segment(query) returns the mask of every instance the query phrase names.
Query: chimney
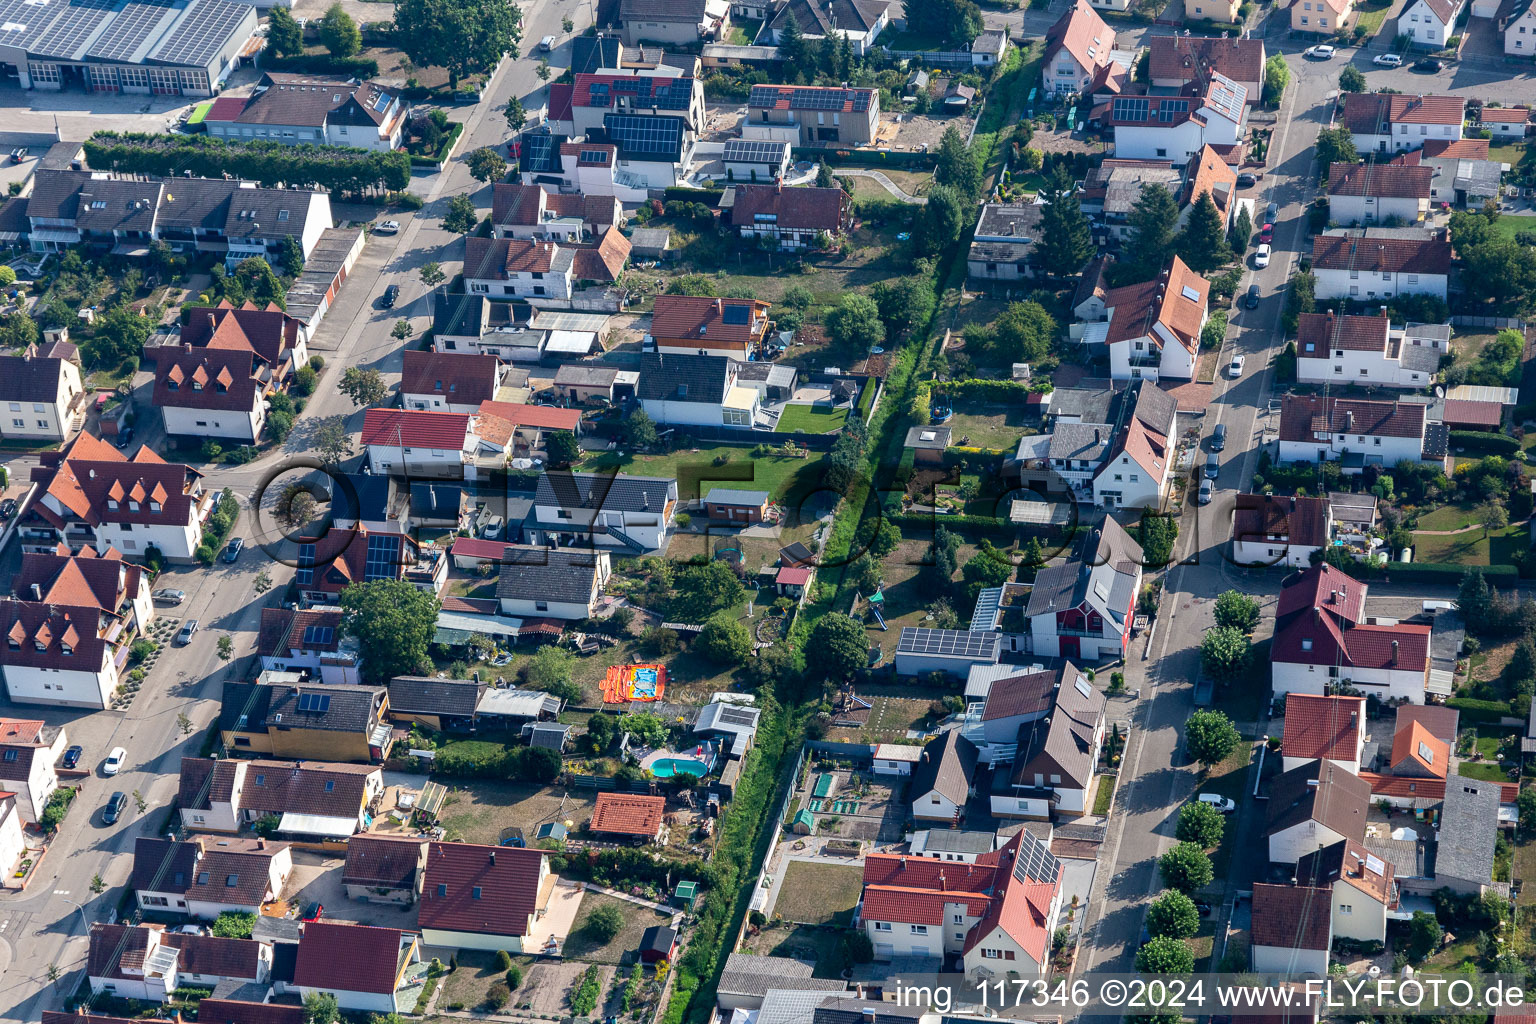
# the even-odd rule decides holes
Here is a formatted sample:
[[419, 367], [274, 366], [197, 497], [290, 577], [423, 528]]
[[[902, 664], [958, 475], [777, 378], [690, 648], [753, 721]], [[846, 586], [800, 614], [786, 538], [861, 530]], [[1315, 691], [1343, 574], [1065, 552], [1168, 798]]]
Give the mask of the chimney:
[[723, 299], [717, 298], [715, 303], [716, 307], [716, 315], [723, 315]]
[[256, 841], [256, 850], [266, 850], [266, 838], [258, 837]]
[[1396, 665], [1399, 659], [1399, 641], [1394, 639], [1391, 644], [1391, 664]]
[[876, 1012], [874, 1008], [865, 1006], [862, 1010], [862, 1020], [863, 1024], [874, 1024], [876, 1016]]
[[1100, 429], [1096, 427], [1094, 431], [1094, 441], [1095, 445], [1099, 445], [1102, 441]]
[[907, 857], [904, 855], [900, 857], [899, 866], [900, 864], [900, 870], [905, 870], [907, 865]]
[[1354, 418], [1353, 410], [1347, 410], [1345, 414], [1345, 429], [1346, 433], [1351, 432], [1353, 428]]
[[1334, 604], [1338, 603], [1339, 595], [1339, 591], [1335, 589], [1330, 592], [1329, 604]]
[[33, 583], [30, 587], [30, 593], [31, 599], [35, 602], [40, 602], [42, 599], [42, 593], [40, 583]]
[[488, 858], [490, 866], [494, 867], [496, 860], [496, 852], [494, 848], [489, 851]]

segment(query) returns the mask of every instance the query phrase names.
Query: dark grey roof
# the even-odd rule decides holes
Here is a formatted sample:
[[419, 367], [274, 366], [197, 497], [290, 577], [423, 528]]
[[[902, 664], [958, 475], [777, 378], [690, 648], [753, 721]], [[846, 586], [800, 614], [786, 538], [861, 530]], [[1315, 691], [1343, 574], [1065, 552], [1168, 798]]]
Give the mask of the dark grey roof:
[[593, 36], [577, 36], [571, 40], [571, 69], [573, 73], [595, 73], [601, 68], [619, 68], [621, 45], [619, 38], [606, 35]]
[[833, 996], [817, 1006], [812, 1015], [812, 1024], [913, 1024], [929, 1012], [928, 1005], [909, 1005], [866, 998]]
[[[633, 20], [652, 22], [679, 22], [697, 25], [703, 20], [707, 0], [620, 0], [620, 20], [626, 23]], [[645, 32], [637, 30], [643, 38]]]
[[912, 772], [912, 778], [908, 791], [913, 800], [935, 790], [958, 806], [963, 807], [967, 801], [971, 779], [976, 767], [978, 752], [976, 746], [956, 730], [952, 730], [924, 747], [922, 756]]
[[1400, 362], [1403, 367], [1412, 370], [1429, 373], [1435, 372], [1439, 368], [1442, 353], [1434, 348], [1427, 345], [1414, 345], [1404, 339], [1400, 353]]
[[523, 734], [527, 736], [531, 747], [554, 750], [558, 752], [563, 751], [572, 727], [556, 722], [532, 722], [524, 725]]
[[585, 605], [591, 600], [600, 555], [590, 551], [515, 545], [509, 545], [499, 560], [500, 572], [496, 593], [498, 599], [551, 601]]
[[1069, 459], [1096, 462], [1103, 458], [1111, 445], [1113, 434], [1107, 423], [1061, 423], [1056, 425], [1051, 434], [1048, 456], [1053, 459]]
[[942, 451], [950, 446], [952, 439], [952, 428], [948, 426], [920, 425], [909, 428], [903, 446], [909, 448]]
[[[728, 957], [717, 986], [717, 991], [734, 995], [764, 995], [771, 988], [801, 987], [804, 982], [812, 982], [813, 964], [793, 958], [732, 953]], [[847, 987], [844, 982], [827, 979], [815, 981], [807, 987], [841, 990]]]
[[433, 329], [435, 336], [448, 335], [462, 337], [479, 337], [485, 321], [485, 306], [489, 301], [485, 296], [458, 294], [438, 294], [435, 299]]
[[136, 839], [130, 884], [134, 890], [166, 893], [185, 893], [193, 880], [199, 849], [196, 843], [141, 836]]
[[995, 846], [995, 837], [993, 833], [947, 829], [928, 829], [924, 848], [925, 852], [948, 852], [952, 853], [981, 854], [991, 852]]
[[464, 489], [461, 485], [439, 482], [413, 482], [410, 488], [410, 510], [413, 515], [440, 518], [458, 515], [462, 510], [464, 502]]
[[643, 951], [649, 951], [669, 953], [677, 938], [677, 931], [671, 927], [659, 926], [648, 927], [643, 934], [639, 948]]
[[1131, 593], [1143, 556], [1140, 545], [1112, 518], [1107, 515], [1100, 529], [1088, 533], [1073, 558], [1063, 565], [1049, 567], [1037, 573], [1025, 613], [1028, 617], [1062, 611], [1079, 605], [1092, 596], [1101, 613], [1113, 616], [1120, 625], [1130, 605]]
[[104, 234], [116, 231], [130, 231], [149, 232], [154, 226], [157, 206], [161, 198], [162, 182], [127, 179], [92, 179], [81, 184], [75, 222], [80, 229]]
[[40, 402], [52, 405], [59, 397], [63, 383], [63, 359], [55, 358], [11, 356], [0, 356], [0, 400], [24, 402]]
[[770, 491], [720, 487], [710, 488], [705, 497], [705, 501], [712, 503], [759, 507], [766, 503], [770, 497]]
[[64, 169], [38, 169], [33, 176], [33, 190], [27, 201], [27, 215], [32, 219], [73, 220], [78, 207], [79, 191], [83, 183], [88, 182], [92, 176], [87, 172]]
[[839, 29], [846, 31], [869, 31], [890, 4], [884, 0], [815, 0], [790, 0], [772, 20], [771, 28], [782, 31], [787, 25], [791, 11], [802, 32], [812, 35], [828, 35]]
[[343, 475], [332, 484], [331, 513], [333, 519], [379, 522], [389, 519], [391, 481], [388, 476], [371, 474], [354, 473]]
[[669, 478], [591, 473], [553, 472], [544, 473], [539, 479], [534, 500], [535, 506], [574, 509], [599, 509], [615, 511], [662, 513], [667, 502], [676, 496], [676, 481]]
[[390, 711], [468, 717], [473, 715], [482, 693], [487, 689], [487, 684], [473, 680], [450, 679], [416, 676], [397, 676], [390, 681], [388, 688]]
[[1500, 783], [1453, 775], [1447, 778], [1434, 865], [1435, 877], [1455, 879], [1482, 885], [1491, 884], [1498, 827], [1498, 812], [1502, 799]]
[[283, 728], [366, 733], [374, 721], [374, 710], [380, 703], [385, 688], [358, 685], [230, 682], [224, 685], [219, 723], [221, 731], [259, 732], [280, 724]]
[[617, 367], [603, 364], [566, 364], [559, 367], [554, 378], [554, 386], [597, 387], [608, 387], [613, 385], [620, 371]]

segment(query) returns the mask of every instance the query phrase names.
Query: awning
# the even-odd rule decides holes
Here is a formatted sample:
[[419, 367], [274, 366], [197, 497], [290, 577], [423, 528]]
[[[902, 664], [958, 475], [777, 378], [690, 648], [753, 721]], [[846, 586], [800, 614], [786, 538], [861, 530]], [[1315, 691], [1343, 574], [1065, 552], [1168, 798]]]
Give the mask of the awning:
[[345, 839], [353, 835], [358, 830], [358, 822], [356, 818], [338, 817], [290, 812], [285, 812], [280, 819], [279, 828], [280, 832], [308, 835], [315, 835]]
[[1454, 692], [1452, 673], [1444, 670], [1430, 669], [1425, 689], [1429, 693], [1448, 697]]

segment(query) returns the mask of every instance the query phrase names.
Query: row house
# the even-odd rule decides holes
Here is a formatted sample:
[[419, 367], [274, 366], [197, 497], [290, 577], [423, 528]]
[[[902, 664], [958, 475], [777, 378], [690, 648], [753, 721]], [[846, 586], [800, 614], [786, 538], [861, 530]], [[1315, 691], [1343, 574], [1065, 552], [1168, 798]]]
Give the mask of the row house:
[[1097, 74], [1112, 63], [1117, 35], [1085, 0], [1075, 0], [1073, 7], [1059, 18], [1047, 33], [1045, 57], [1042, 67], [1042, 93], [1052, 96], [1064, 96], [1084, 93]]
[[590, 287], [604, 288], [617, 282], [629, 258], [631, 245], [615, 226], [610, 226], [597, 243], [589, 244], [538, 241], [513, 237], [491, 238], [468, 237], [466, 241], [465, 288], [471, 296], [480, 295], [498, 299], [557, 300], [568, 302]]
[[[1465, 115], [1465, 100], [1460, 97], [1433, 95], [1389, 93], [1348, 93], [1343, 98], [1343, 110], [1338, 122], [1351, 133], [1356, 148], [1361, 154], [1404, 151], [1419, 148], [1428, 140], [1457, 140], [1462, 138]], [[1417, 5], [1426, 0], [1416, 0]]]
[[649, 330], [644, 340], [644, 350], [673, 355], [708, 355], [729, 358], [745, 362], [758, 357], [772, 325], [768, 315], [771, 304], [763, 300], [746, 298], [718, 298], [672, 295], [657, 295]]
[[612, 195], [551, 192], [538, 185], [503, 182], [493, 184], [491, 222], [494, 237], [563, 242], [573, 242], [601, 238], [611, 227], [624, 225], [621, 202]]
[[265, 72], [249, 97], [223, 96], [214, 101], [203, 120], [204, 130], [215, 138], [244, 141], [252, 139], [297, 144], [323, 145], [387, 152], [401, 147], [410, 105], [390, 87], [374, 83], [312, 75]]
[[372, 529], [360, 522], [356, 526], [347, 528], [331, 527], [320, 537], [299, 539], [295, 580], [303, 604], [330, 606], [338, 604], [340, 593], [354, 582], [393, 580], [406, 582], [432, 595], [440, 594], [446, 581], [448, 557], [440, 550], [423, 551], [416, 541], [397, 527], [383, 530]]
[[1390, 223], [1413, 225], [1423, 221], [1429, 210], [1434, 169], [1421, 165], [1357, 163], [1336, 163], [1331, 164], [1328, 185], [1330, 221], [1348, 226]]
[[69, 545], [92, 544], [101, 555], [113, 549], [135, 558], [154, 547], [169, 562], [190, 562], [202, 540], [204, 522], [213, 506], [214, 496], [204, 491], [201, 474], [185, 465], [167, 463], [147, 447], [140, 447], [131, 458], [94, 436], [82, 432], [64, 451], [42, 453], [32, 478], [42, 491], [19, 521], [23, 551], [53, 552], [61, 542]]
[[874, 853], [865, 858], [859, 916], [878, 962], [918, 956], [962, 963], [965, 974], [981, 980], [1013, 973], [1031, 975], [1047, 967], [1052, 937], [1060, 909], [1063, 868], [1044, 839], [1022, 830], [996, 851], [980, 855], [974, 863], [956, 863], [909, 855]]
[[35, 173], [33, 190], [27, 199], [28, 239], [33, 252], [60, 252], [81, 243], [130, 255], [144, 253], [152, 241], [163, 241], [178, 251], [219, 254], [231, 268], [248, 257], [263, 257], [276, 266], [288, 239], [294, 239], [307, 259], [324, 231], [334, 226], [327, 192], [265, 188], [240, 180], [195, 178], [155, 179], [125, 178], [102, 172], [44, 169]]
[[495, 400], [502, 376], [500, 360], [495, 355], [451, 352], [444, 353], [411, 349], [404, 353], [400, 391], [403, 407], [407, 410], [469, 414], [477, 412], [483, 402]]
[[0, 439], [33, 443], [62, 444], [71, 439], [84, 423], [87, 398], [74, 346], [50, 346], [48, 350], [61, 352], [56, 355], [43, 354], [36, 346], [30, 346], [20, 355], [0, 355]]
[[729, 187], [721, 201], [723, 219], [745, 239], [769, 239], [783, 248], [797, 249], [815, 247], [822, 236], [835, 240], [852, 226], [852, 198], [840, 188], [800, 187], [784, 188], [781, 183], [761, 185], [740, 184]]
[[262, 838], [197, 836], [185, 841], [143, 836], [136, 838], [129, 886], [134, 890], [137, 907], [147, 915], [181, 915], [210, 922], [225, 912], [260, 914], [263, 907], [280, 897], [293, 871], [291, 845]]
[[790, 142], [792, 146], [834, 145], [843, 149], [872, 145], [878, 133], [880, 112], [879, 91], [871, 88], [758, 84], [751, 87], [747, 103], [747, 118], [742, 122], [741, 131], [743, 139]]
[[91, 925], [86, 973], [93, 996], [143, 1000], [156, 1003], [167, 1003], [179, 988], [212, 988], [222, 983], [262, 985], [267, 982], [272, 970], [273, 949], [270, 944], [252, 940], [175, 932], [159, 924], [125, 925], [96, 922]]
[[1246, 134], [1248, 108], [1246, 88], [1214, 71], [1207, 83], [1184, 94], [1121, 96], [1096, 109], [1090, 116], [1114, 132], [1114, 152], [1117, 158], [1166, 160], [1176, 164], [1187, 164], [1207, 145], [1225, 153], [1240, 145]]
[[1328, 762], [1359, 776], [1363, 764], [1366, 738], [1366, 699], [1359, 696], [1317, 695], [1292, 692], [1285, 696], [1284, 726], [1281, 747], [1282, 771], [1289, 771], [1316, 760]]
[[1300, 315], [1297, 332], [1297, 378], [1301, 383], [1376, 386], [1421, 391], [1435, 380], [1442, 360], [1450, 355], [1451, 327], [1447, 324], [1409, 324], [1395, 329], [1387, 317], [1329, 313], [1305, 313]]
[[1364, 611], [1368, 587], [1325, 563], [1306, 570], [1282, 589], [1276, 611], [1275, 632], [1271, 648], [1272, 685], [1275, 692], [1323, 695], [1349, 688], [1381, 698], [1423, 704], [1431, 670], [1431, 625], [1367, 618]]
[[99, 556], [89, 546], [72, 556], [61, 546], [59, 553], [24, 552], [14, 583], [14, 597], [0, 598], [0, 628], [6, 632], [6, 644], [0, 663], [10, 700], [17, 703], [99, 708], [107, 707], [125, 672], [131, 644], [147, 630], [155, 615], [148, 574], [112, 549]]
[[1029, 631], [1030, 652], [1038, 657], [1059, 657], [1090, 662], [1103, 658], [1121, 658], [1128, 647], [1136, 600], [1139, 593], [1143, 558], [1141, 546], [1109, 515], [1098, 530], [1088, 532], [1075, 556], [1063, 564], [1038, 571], [1024, 614]]
[[300, 838], [346, 838], [366, 828], [370, 808], [376, 807], [384, 792], [382, 769], [378, 766], [326, 762], [224, 759], [184, 757], [180, 766], [178, 807], [183, 828], [195, 832], [234, 833], [271, 814], [279, 819], [279, 831]]
[[1366, 302], [1392, 299], [1404, 295], [1429, 295], [1443, 300], [1447, 297], [1452, 258], [1451, 243], [1440, 234], [1423, 228], [1329, 229], [1313, 239], [1312, 264], [1317, 299], [1347, 299]]
[[304, 673], [327, 684], [360, 684], [361, 653], [358, 641], [342, 632], [342, 611], [332, 608], [268, 608], [263, 608], [257, 648], [263, 671]]
[[[0, 718], [0, 792], [12, 794], [21, 821], [31, 825], [39, 821], [49, 798], [59, 785], [55, 767], [67, 748], [66, 730], [61, 726], [48, 726], [44, 721]], [[0, 862], [8, 866], [11, 862], [0, 856]]]
[[1248, 105], [1257, 105], [1262, 95], [1265, 75], [1266, 48], [1262, 38], [1223, 38], [1174, 35], [1148, 38], [1148, 71], [1151, 87], [1160, 90], [1184, 90], [1192, 86], [1203, 87], [1213, 74], [1220, 74], [1244, 87]]
[[1430, 407], [1418, 402], [1328, 398], [1312, 395], [1286, 395], [1282, 403], [1278, 445], [1279, 461], [1283, 464], [1339, 461], [1346, 474], [1358, 473], [1367, 465], [1389, 468], [1404, 461], [1444, 465], [1448, 452], [1449, 432], [1444, 423], [1430, 418]]
[[1091, 352], [1101, 346], [1110, 363], [1110, 376], [1116, 380], [1143, 379], [1154, 382], [1164, 378], [1192, 380], [1202, 332], [1208, 318], [1210, 283], [1190, 269], [1179, 257], [1173, 256], [1169, 267], [1153, 279], [1109, 290], [1103, 296], [1103, 320], [1085, 326], [1081, 336]]

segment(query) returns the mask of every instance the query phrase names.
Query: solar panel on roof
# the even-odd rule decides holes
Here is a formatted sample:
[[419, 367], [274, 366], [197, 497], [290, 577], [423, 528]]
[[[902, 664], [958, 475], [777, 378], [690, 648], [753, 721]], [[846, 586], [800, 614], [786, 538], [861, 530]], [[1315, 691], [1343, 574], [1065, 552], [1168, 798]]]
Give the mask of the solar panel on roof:
[[756, 140], [731, 140], [726, 143], [723, 155], [724, 160], [728, 162], [779, 162], [783, 157], [787, 143]]
[[305, 693], [299, 695], [297, 708], [300, 712], [321, 713], [328, 711], [331, 698], [330, 694], [317, 694]]
[[110, 16], [116, 0], [76, 0], [71, 2], [43, 36], [31, 47], [35, 55], [73, 59], [91, 36]]
[[1188, 113], [1189, 107], [1189, 100], [1166, 100], [1159, 105], [1158, 118], [1160, 122], [1172, 123]]
[[744, 326], [750, 322], [750, 307], [742, 305], [732, 305], [723, 307], [722, 316], [723, 323], [729, 325]]
[[1114, 99], [1113, 110], [1113, 119], [1117, 121], [1125, 121], [1146, 120], [1149, 108], [1149, 101], [1143, 97], [1129, 97]]
[[1054, 883], [1059, 876], [1059, 862], [1040, 839], [1032, 834], [1025, 832], [1014, 868], [1014, 877], [1020, 881], [1042, 883]]
[[530, 134], [522, 137], [522, 170], [533, 172], [556, 171], [560, 169], [557, 153], [555, 137], [547, 134]]
[[364, 577], [365, 581], [380, 579], [394, 579], [397, 565], [396, 553], [398, 542], [394, 535], [377, 535], [368, 537]]
[[738, 725], [752, 725], [756, 718], [750, 710], [738, 707], [732, 706], [722, 710], [719, 717], [720, 722]]
[[306, 585], [312, 583], [314, 573], [313, 569], [316, 556], [316, 544], [309, 543], [300, 545], [298, 555], [298, 568], [296, 572], [296, 582], [301, 585]]
[[617, 144], [626, 156], [665, 156], [674, 158], [681, 153], [684, 127], [684, 120], [673, 116], [649, 116], [609, 114], [604, 117], [604, 125], [611, 140]]
[[966, 657], [983, 657], [992, 653], [996, 646], [996, 638], [989, 634], [973, 633], [966, 631], [904, 627], [899, 643], [898, 652]]
[[174, 9], [170, 3], [131, 2], [113, 18], [108, 31], [103, 33], [87, 51], [85, 56], [106, 61], [131, 61], [139, 48], [143, 45]]
[[234, 30], [250, 13], [252, 8], [231, 3], [226, 0], [196, 0], [196, 4], [181, 21], [168, 39], [151, 54], [152, 58], [160, 62], [179, 65], [206, 66], [217, 52], [228, 43]]
[[334, 637], [334, 628], [330, 626], [312, 625], [306, 627], [303, 640], [305, 646], [322, 646], [329, 645]]

